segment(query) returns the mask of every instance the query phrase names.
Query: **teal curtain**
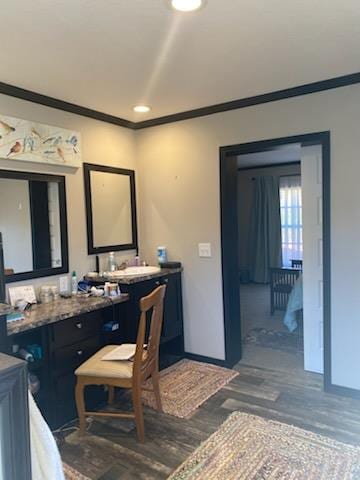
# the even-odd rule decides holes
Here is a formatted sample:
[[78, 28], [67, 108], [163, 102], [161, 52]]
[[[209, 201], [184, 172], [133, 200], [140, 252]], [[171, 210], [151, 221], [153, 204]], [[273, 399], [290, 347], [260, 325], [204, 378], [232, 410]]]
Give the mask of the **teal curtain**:
[[279, 181], [278, 177], [268, 176], [259, 176], [254, 179], [254, 186], [252, 216], [251, 220], [249, 244], [250, 274], [252, 281], [258, 283], [269, 283], [269, 268], [274, 267], [281, 267], [282, 263], [281, 232], [280, 200], [279, 189]]

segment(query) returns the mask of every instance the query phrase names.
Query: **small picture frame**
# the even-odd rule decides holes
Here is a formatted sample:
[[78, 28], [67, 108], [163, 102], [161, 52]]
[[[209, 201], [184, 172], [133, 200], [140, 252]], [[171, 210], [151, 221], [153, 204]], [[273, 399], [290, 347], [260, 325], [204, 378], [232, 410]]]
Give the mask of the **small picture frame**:
[[27, 286], [9, 287], [9, 298], [11, 306], [16, 307], [19, 301], [24, 301], [30, 304], [37, 303], [36, 297], [35, 290], [33, 285], [25, 285]]

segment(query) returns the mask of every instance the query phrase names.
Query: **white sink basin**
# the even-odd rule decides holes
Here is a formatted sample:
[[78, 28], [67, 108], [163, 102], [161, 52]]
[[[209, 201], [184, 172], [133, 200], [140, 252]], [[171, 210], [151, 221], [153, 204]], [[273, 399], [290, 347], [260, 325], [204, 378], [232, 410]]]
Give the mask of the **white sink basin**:
[[155, 274], [160, 272], [161, 268], [154, 266], [135, 266], [133, 267], [128, 267], [124, 269], [106, 273], [106, 276], [113, 277], [117, 277], [138, 276], [143, 276]]

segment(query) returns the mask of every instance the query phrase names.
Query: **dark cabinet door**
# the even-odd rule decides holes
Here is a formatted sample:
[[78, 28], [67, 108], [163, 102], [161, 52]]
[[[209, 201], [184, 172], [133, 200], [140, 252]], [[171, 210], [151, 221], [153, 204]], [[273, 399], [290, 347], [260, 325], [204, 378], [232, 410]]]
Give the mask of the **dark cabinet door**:
[[147, 295], [159, 285], [165, 284], [167, 287], [164, 303], [164, 315], [161, 339], [161, 343], [167, 342], [177, 337], [183, 336], [182, 292], [181, 287], [181, 273], [174, 273], [174, 274], [128, 285], [121, 285], [121, 290], [125, 293], [129, 293], [131, 299], [128, 303], [127, 322], [127, 342], [135, 343], [136, 339], [140, 313], [139, 302], [142, 297]]
[[[53, 429], [61, 426], [73, 419], [77, 418], [77, 413], [75, 399], [75, 394], [76, 376], [72, 372], [54, 377], [53, 394], [54, 409], [53, 416], [53, 420], [51, 425]], [[85, 390], [85, 403], [88, 410], [96, 409], [106, 400], [106, 396], [103, 386], [88, 386]]]
[[167, 341], [183, 335], [183, 326], [182, 303], [181, 280], [180, 274], [175, 274], [164, 278], [163, 283], [167, 286], [164, 304], [164, 317], [162, 333], [161, 337], [163, 341]]
[[125, 334], [126, 342], [131, 343], [136, 343], [137, 334], [139, 322], [140, 315], [140, 311], [139, 302], [141, 298], [147, 295], [157, 287], [161, 283], [154, 279], [136, 283], [130, 285], [126, 284], [120, 285], [122, 293], [129, 293], [129, 302], [127, 302], [127, 319], [126, 323]]
[[0, 354], [0, 464], [0, 478], [6, 480], [26, 480], [31, 478], [30, 443], [28, 400], [27, 369], [24, 361], [6, 355]]

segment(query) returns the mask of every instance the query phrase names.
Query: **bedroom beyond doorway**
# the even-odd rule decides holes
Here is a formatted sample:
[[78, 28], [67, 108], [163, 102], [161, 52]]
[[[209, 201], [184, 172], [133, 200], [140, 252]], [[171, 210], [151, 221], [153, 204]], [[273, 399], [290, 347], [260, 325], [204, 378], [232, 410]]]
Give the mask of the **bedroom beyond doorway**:
[[[318, 373], [324, 372], [324, 338], [328, 346], [328, 337], [323, 333], [329, 326], [324, 324], [324, 297], [326, 311], [328, 307], [328, 263], [325, 270], [325, 291], [323, 268], [323, 243], [327, 258], [329, 237], [327, 209], [323, 209], [323, 181], [324, 177], [325, 205], [328, 205], [327, 179], [328, 165], [327, 138], [314, 142], [315, 134], [310, 136], [290, 137], [288, 142], [279, 139], [221, 148], [222, 227], [225, 316], [225, 324], [229, 327], [227, 341], [227, 358], [242, 356], [246, 364], [278, 368], [283, 364]], [[230, 250], [237, 256], [238, 269], [230, 268], [228, 263]], [[231, 230], [235, 234], [234, 221], [238, 229], [238, 239], [227, 237], [230, 231], [230, 215], [232, 222]], [[234, 288], [226, 282], [231, 275], [232, 283], [237, 279], [238, 291], [236, 297]], [[230, 200], [237, 204], [236, 215], [229, 213]], [[236, 329], [241, 340], [237, 345], [233, 340]], [[236, 325], [235, 314], [241, 319], [241, 331]], [[239, 295], [241, 311], [236, 309], [235, 299]], [[323, 174], [323, 148], [326, 164]]]
[[239, 271], [242, 344], [245, 361], [250, 364], [266, 367], [270, 363], [275, 367], [303, 369], [304, 355], [302, 293], [303, 238], [302, 209], [301, 164], [301, 144], [282, 145], [275, 150], [237, 156], [239, 244]]

